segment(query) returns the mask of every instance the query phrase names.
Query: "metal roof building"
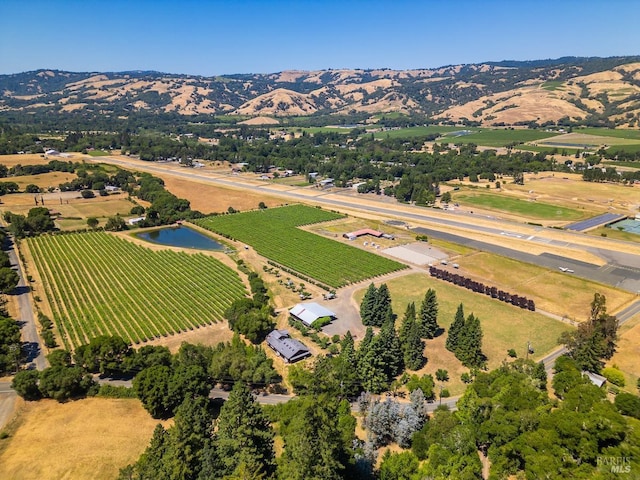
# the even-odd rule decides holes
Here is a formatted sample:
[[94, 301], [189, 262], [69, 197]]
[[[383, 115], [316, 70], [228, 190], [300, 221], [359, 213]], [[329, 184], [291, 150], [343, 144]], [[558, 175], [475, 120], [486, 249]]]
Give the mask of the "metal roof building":
[[290, 363], [303, 359], [311, 355], [311, 353], [307, 347], [301, 342], [295, 339], [289, 337], [288, 331], [284, 330], [274, 330], [266, 336], [267, 344], [281, 357]]
[[305, 325], [310, 326], [315, 321], [320, 318], [327, 317], [334, 319], [337, 317], [335, 313], [316, 303], [312, 302], [313, 303], [300, 303], [294, 306], [288, 313], [304, 323]]

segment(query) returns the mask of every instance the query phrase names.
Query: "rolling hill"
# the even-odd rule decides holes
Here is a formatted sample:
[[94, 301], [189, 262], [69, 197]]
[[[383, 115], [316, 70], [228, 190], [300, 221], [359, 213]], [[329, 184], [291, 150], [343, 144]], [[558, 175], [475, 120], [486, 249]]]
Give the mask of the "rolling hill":
[[203, 77], [144, 71], [109, 73], [76, 73], [53, 70], [43, 70], [0, 76], [0, 117], [11, 112], [124, 116], [132, 112], [167, 113], [189, 116], [220, 114], [279, 117], [307, 115], [399, 112], [424, 115], [451, 122], [466, 121], [485, 126], [555, 123], [564, 119], [590, 124], [612, 123], [618, 126], [634, 127], [640, 124], [640, 56], [634, 57], [590, 58], [567, 57], [559, 59], [522, 62], [508, 61], [415, 70], [356, 70], [290, 71], [267, 74], [250, 74]]

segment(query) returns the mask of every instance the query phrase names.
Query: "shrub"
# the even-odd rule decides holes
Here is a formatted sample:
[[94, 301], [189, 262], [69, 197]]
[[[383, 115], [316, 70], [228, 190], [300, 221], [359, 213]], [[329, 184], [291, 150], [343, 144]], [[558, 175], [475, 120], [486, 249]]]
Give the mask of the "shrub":
[[93, 190], [86, 189], [81, 191], [81, 197], [87, 199], [96, 197], [93, 191]]
[[616, 396], [614, 403], [617, 409], [624, 415], [632, 416], [632, 417], [640, 419], [640, 397], [629, 393], [621, 393]]
[[624, 376], [622, 372], [616, 368], [612, 367], [602, 369], [602, 374], [608, 381], [614, 385], [621, 387], [625, 387], [625, 381]]

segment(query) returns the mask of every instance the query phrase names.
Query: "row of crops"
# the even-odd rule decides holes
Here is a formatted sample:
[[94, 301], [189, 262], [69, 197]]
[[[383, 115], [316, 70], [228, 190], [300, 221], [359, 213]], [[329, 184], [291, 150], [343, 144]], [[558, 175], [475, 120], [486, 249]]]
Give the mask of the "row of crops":
[[311, 207], [300, 205], [282, 207], [228, 215], [208, 217], [197, 221], [198, 225], [219, 234], [253, 246], [257, 252], [269, 259], [304, 275], [336, 288], [352, 283], [405, 268], [403, 264], [339, 242], [302, 230], [296, 227], [343, 218], [342, 215]]
[[65, 347], [72, 348], [85, 343], [97, 335], [119, 335], [132, 344], [184, 331], [222, 320], [224, 312], [234, 300], [245, 296], [246, 290], [237, 273], [214, 258], [203, 254], [190, 254], [168, 250], [154, 251], [106, 233], [96, 232], [28, 238], [27, 242], [44, 285], [45, 293], [52, 309], [54, 319]]

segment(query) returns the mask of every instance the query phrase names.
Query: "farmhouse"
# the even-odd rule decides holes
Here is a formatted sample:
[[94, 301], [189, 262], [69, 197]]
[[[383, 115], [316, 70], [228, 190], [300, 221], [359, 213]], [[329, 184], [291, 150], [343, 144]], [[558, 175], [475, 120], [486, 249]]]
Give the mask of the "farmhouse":
[[274, 330], [266, 336], [267, 344], [281, 357], [288, 363], [292, 363], [312, 355], [307, 347], [301, 342], [295, 339], [291, 338], [286, 330]]
[[317, 320], [323, 318], [328, 318], [332, 320], [336, 318], [336, 314], [316, 303], [312, 302], [313, 303], [300, 303], [296, 305], [289, 311], [290, 315], [304, 323], [305, 325], [310, 326]]

